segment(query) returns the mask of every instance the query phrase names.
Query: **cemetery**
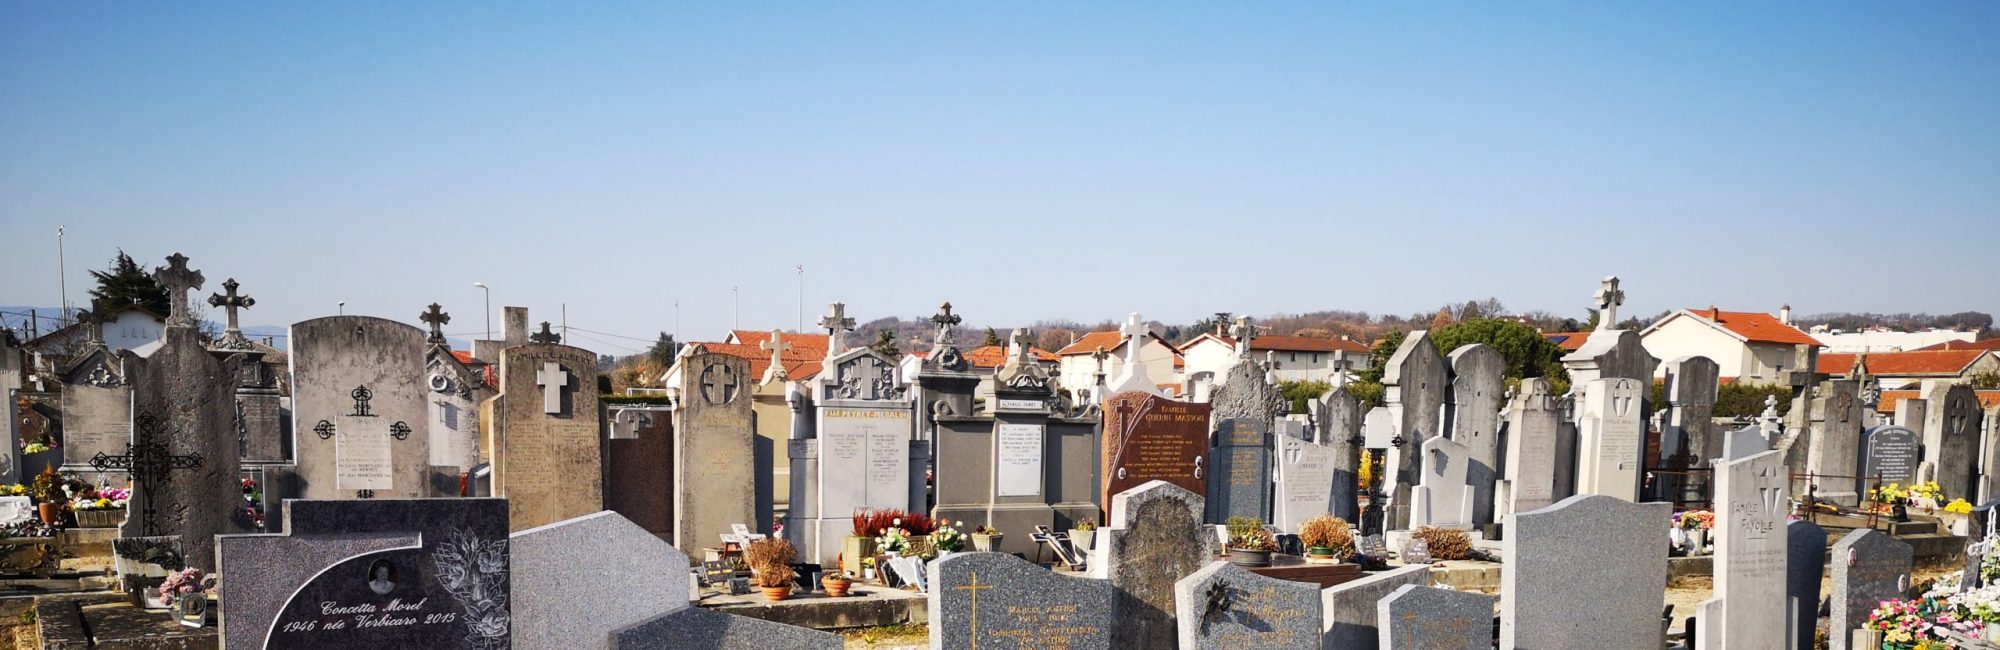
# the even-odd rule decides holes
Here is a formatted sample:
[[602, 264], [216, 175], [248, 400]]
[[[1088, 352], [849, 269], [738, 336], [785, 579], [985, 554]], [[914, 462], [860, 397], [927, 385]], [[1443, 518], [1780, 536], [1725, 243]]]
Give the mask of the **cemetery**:
[[[211, 336], [189, 306], [208, 281], [191, 259], [174, 253], [148, 276], [171, 300], [156, 344], [112, 350], [95, 315], [79, 314], [83, 343], [58, 359], [9, 329], [0, 338], [12, 449], [0, 498], [0, 575], [17, 648], [844, 648], [899, 629], [907, 645], [935, 648], [1795, 648], [2000, 647], [2000, 473], [1992, 468], [2000, 411], [1967, 384], [1936, 383], [1883, 419], [1879, 384], [1860, 363], [1838, 377], [1793, 370], [1753, 416], [1718, 417], [1718, 364], [1698, 356], [1659, 361], [1615, 317], [1625, 294], [1613, 276], [1593, 296], [1599, 325], [1560, 359], [1561, 374], [1516, 375], [1504, 353], [1445, 324], [1384, 340], [1373, 373], [1336, 354], [1311, 394], [1278, 379], [1276, 353], [1253, 354], [1258, 325], [1246, 316], [1225, 323], [1235, 358], [1200, 391], [1162, 389], [1141, 352], [1154, 327], [1131, 313], [1085, 382], [1067, 381], [1036, 353], [1034, 332], [1014, 328], [996, 365], [975, 369], [959, 345], [963, 318], [944, 303], [919, 351], [848, 344], [856, 320], [837, 302], [811, 333], [772, 331], [757, 345], [689, 343], [654, 378], [663, 388], [612, 392], [599, 356], [518, 307], [505, 307], [501, 336], [454, 348], [441, 304], [411, 310], [413, 320], [341, 313], [291, 324], [284, 349], [246, 338], [239, 323], [257, 279], [229, 280], [210, 299], [228, 325]], [[778, 394], [787, 409], [756, 411], [759, 394]]]

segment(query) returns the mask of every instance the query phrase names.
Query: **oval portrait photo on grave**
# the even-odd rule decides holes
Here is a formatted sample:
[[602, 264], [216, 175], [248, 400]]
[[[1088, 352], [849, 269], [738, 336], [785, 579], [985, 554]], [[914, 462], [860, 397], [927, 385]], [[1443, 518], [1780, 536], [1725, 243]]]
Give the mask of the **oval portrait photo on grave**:
[[395, 588], [397, 581], [397, 572], [394, 566], [387, 558], [377, 560], [370, 565], [367, 574], [367, 586], [374, 593], [380, 595], [386, 595]]

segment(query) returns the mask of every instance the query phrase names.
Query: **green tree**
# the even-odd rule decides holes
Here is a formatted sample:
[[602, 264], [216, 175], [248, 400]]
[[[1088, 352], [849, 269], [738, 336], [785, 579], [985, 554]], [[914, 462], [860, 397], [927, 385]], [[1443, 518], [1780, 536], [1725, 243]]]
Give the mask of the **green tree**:
[[997, 333], [992, 327], [986, 328], [984, 341], [982, 342], [982, 346], [999, 346], [1003, 345], [1003, 340], [999, 337]]
[[899, 358], [900, 354], [896, 342], [896, 335], [889, 329], [878, 330], [878, 338], [869, 348], [878, 354], [893, 361]]
[[1280, 382], [1279, 386], [1293, 413], [1302, 413], [1309, 412], [1307, 404], [1310, 400], [1318, 399], [1332, 388], [1331, 384], [1325, 381], [1309, 380], [1293, 380]]
[[1447, 354], [1465, 345], [1484, 344], [1498, 352], [1505, 362], [1504, 377], [1513, 380], [1536, 377], [1549, 378], [1553, 387], [1565, 393], [1570, 385], [1567, 373], [1560, 360], [1564, 353], [1561, 347], [1551, 342], [1538, 331], [1523, 323], [1498, 319], [1474, 319], [1459, 321], [1431, 333], [1435, 345], [1442, 354]]
[[1985, 390], [2000, 389], [2000, 371], [1989, 370], [1971, 375], [1968, 379], [1973, 388], [1980, 390]]
[[661, 368], [666, 368], [671, 366], [673, 360], [677, 355], [681, 347], [675, 340], [673, 336], [664, 332], [660, 332], [657, 341], [646, 353], [648, 358]]
[[167, 290], [159, 284], [127, 254], [120, 249], [108, 270], [90, 272], [99, 285], [91, 291], [93, 310], [105, 315], [128, 306], [135, 305], [163, 316], [169, 315], [170, 305]]

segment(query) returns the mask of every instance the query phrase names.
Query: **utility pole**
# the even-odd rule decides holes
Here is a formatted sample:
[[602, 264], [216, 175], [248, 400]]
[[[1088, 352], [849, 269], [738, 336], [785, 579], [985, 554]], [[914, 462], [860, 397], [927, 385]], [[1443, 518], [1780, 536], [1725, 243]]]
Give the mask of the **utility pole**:
[[64, 240], [66, 226], [58, 225], [58, 232], [59, 289], [61, 296], [62, 317], [58, 324], [67, 324], [72, 313], [71, 304], [67, 296], [66, 281], [66, 260]]
[[570, 341], [570, 334], [567, 325], [566, 306], [566, 302], [560, 304], [562, 335], [565, 341]]
[[803, 301], [804, 275], [803, 264], [796, 265], [798, 280], [797, 321], [795, 332], [803, 332]]
[[733, 318], [732, 325], [732, 329], [740, 329], [740, 286], [732, 286]]

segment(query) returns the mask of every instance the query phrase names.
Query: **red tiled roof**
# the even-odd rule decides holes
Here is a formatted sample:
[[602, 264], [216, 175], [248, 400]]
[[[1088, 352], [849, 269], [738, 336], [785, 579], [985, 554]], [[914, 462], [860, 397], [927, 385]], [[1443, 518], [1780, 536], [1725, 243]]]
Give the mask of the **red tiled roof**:
[[[749, 375], [760, 380], [771, 365], [771, 353], [753, 344], [723, 343], [705, 343], [699, 343], [707, 352], [742, 358], [749, 362]], [[781, 358], [788, 376], [795, 380], [804, 379], [817, 374], [824, 359], [824, 350], [802, 350], [795, 348], [785, 352]]]
[[[1287, 352], [1330, 352], [1342, 350], [1352, 353], [1366, 354], [1370, 352], [1369, 347], [1354, 340], [1292, 336], [1266, 336], [1254, 336], [1251, 341], [1252, 351], [1265, 350]], [[1233, 347], [1237, 341], [1231, 336], [1213, 335], [1216, 339]]]
[[1580, 349], [1589, 338], [1591, 331], [1583, 331], [1579, 332], [1544, 333], [1544, 337], [1555, 343], [1564, 350], [1573, 352]]
[[[971, 366], [978, 368], [996, 368], [1004, 365], [1008, 356], [1008, 346], [987, 345], [963, 352], [962, 355]], [[1036, 347], [1030, 347], [1030, 353], [1040, 361], [1051, 362], [1058, 360], [1058, 355]]]
[[[793, 351], [817, 350], [822, 359], [829, 346], [829, 334], [797, 333], [787, 332], [782, 335], [783, 342], [790, 344]], [[740, 330], [733, 330], [731, 336], [736, 342], [756, 348], [770, 339], [770, 331]]]
[[1117, 331], [1089, 332], [1055, 353], [1060, 356], [1065, 356], [1094, 353], [1098, 347], [1102, 347], [1108, 352], [1114, 351], [1122, 344], [1123, 340], [1122, 334]]
[[[1867, 354], [1864, 364], [1870, 375], [1898, 376], [1934, 375], [1939, 376], [1957, 376], [1981, 357], [1991, 352], [1983, 350], [1931, 350], [1927, 351], [1886, 352]], [[1854, 365], [1857, 355], [1850, 353], [1824, 353], [1819, 355], [1816, 370], [1819, 374], [1842, 375], [1850, 371]]]
[[1698, 317], [1712, 321], [1751, 342], [1822, 346], [1821, 342], [1795, 327], [1783, 323], [1777, 317], [1761, 312], [1731, 312], [1710, 308], [1686, 310]]
[[[1881, 393], [1880, 401], [1877, 407], [1878, 412], [1886, 414], [1894, 413], [1902, 400], [1921, 397], [1921, 391], [1915, 390], [1886, 390]], [[2000, 405], [2000, 390], [1975, 390], [1981, 410], [1991, 409]]]
[[1914, 351], [1963, 350], [1987, 350], [2000, 351], [2000, 338], [1968, 342], [1955, 340], [1918, 348]]

